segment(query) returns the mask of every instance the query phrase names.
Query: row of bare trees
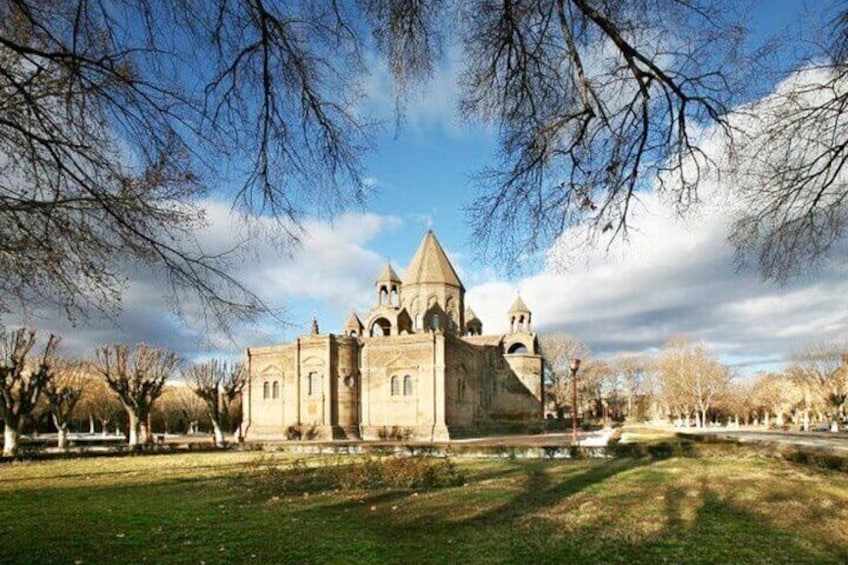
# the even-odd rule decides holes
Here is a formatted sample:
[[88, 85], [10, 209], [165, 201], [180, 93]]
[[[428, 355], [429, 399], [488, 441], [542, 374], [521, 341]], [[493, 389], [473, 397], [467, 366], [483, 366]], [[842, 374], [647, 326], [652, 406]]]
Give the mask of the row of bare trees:
[[695, 343], [680, 335], [668, 340], [656, 355], [625, 355], [609, 360], [594, 360], [586, 344], [567, 335], [558, 334], [542, 337], [542, 352], [545, 357], [547, 409], [560, 420], [572, 412], [572, 377], [569, 368], [571, 358], [583, 359], [577, 380], [578, 396], [577, 414], [590, 418], [603, 416], [606, 410], [615, 419], [646, 420], [671, 420], [683, 426], [704, 427], [719, 421], [782, 427], [791, 424], [808, 431], [812, 422], [829, 423], [832, 429], [838, 429], [848, 410], [848, 353], [839, 344], [820, 344], [793, 355], [791, 364], [779, 373], [761, 373], [753, 377], [738, 377], [731, 368], [719, 362], [703, 344]]
[[[51, 334], [42, 350], [36, 349], [37, 335], [35, 331], [22, 328], [9, 332], [0, 329], [0, 418], [4, 425], [3, 455], [12, 456], [17, 452], [19, 436], [27, 423], [39, 414], [49, 414], [58, 433], [58, 446], [65, 448], [71, 421], [84, 417], [90, 421], [90, 431], [94, 432], [94, 419], [99, 420], [104, 431], [108, 423], [117, 421], [122, 410], [128, 426], [129, 445], [133, 446], [153, 440], [148, 424], [160, 399], [167, 400], [168, 411], [160, 410], [158, 416], [168, 428], [168, 421], [175, 412], [193, 425], [202, 418], [208, 417], [214, 431], [216, 445], [224, 444], [224, 434], [230, 427], [231, 414], [245, 382], [245, 370], [242, 364], [213, 360], [185, 367], [174, 352], [142, 345], [131, 347], [124, 345], [105, 346], [98, 349], [92, 360], [75, 360], [62, 357], [56, 352], [60, 339]], [[166, 384], [180, 375], [188, 387], [180, 393], [178, 387], [166, 388]]]

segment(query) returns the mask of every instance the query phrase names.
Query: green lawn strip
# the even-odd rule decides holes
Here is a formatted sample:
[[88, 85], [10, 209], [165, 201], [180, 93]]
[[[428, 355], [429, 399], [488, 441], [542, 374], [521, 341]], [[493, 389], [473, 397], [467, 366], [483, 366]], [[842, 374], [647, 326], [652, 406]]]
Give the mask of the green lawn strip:
[[220, 453], [26, 463], [0, 467], [0, 561], [12, 563], [126, 562], [217, 563], [248, 562], [360, 563], [367, 562], [404, 563], [453, 562], [521, 563], [604, 562], [617, 563], [715, 563], [845, 562], [848, 558], [848, 476], [767, 458], [745, 457], [594, 460], [585, 461], [463, 460], [455, 462], [464, 484], [441, 488], [332, 489], [321, 482], [292, 482], [286, 474], [280, 484], [265, 484], [268, 467], [301, 474], [328, 465], [346, 472], [363, 460], [311, 457], [295, 464], [292, 456]]

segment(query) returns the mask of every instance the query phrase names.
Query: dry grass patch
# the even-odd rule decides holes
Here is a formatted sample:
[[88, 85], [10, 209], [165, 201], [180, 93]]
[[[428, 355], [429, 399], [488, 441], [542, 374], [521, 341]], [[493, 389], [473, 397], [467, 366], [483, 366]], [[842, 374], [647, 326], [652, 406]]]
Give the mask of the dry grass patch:
[[465, 562], [510, 563], [543, 562], [674, 563], [838, 563], [848, 561], [848, 476], [763, 457], [724, 457], [569, 461], [479, 460], [380, 459], [311, 457], [296, 459], [286, 455], [229, 452], [28, 463], [0, 466], [0, 535], [4, 541], [0, 562], [125, 562], [227, 563], [245, 561], [260, 563]]

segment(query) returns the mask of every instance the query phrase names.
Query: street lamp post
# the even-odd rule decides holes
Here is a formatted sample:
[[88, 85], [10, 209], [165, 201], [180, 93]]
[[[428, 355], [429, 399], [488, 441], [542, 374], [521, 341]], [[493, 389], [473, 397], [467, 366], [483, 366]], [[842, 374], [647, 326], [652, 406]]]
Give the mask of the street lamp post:
[[581, 360], [577, 358], [571, 360], [570, 365], [570, 369], [572, 377], [572, 445], [577, 447], [578, 443], [577, 411], [577, 373], [580, 366]]

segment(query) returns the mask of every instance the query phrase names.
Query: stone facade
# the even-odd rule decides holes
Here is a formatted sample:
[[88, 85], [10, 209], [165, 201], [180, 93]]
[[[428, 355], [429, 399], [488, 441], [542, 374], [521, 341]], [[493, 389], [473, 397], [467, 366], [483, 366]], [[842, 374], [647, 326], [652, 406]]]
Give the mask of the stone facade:
[[426, 233], [402, 280], [388, 264], [375, 283], [375, 307], [362, 319], [353, 312], [340, 334], [321, 334], [315, 321], [310, 334], [283, 345], [247, 349], [249, 378], [244, 397], [244, 433], [248, 439], [275, 438], [302, 439], [406, 439], [436, 441], [471, 432], [502, 422], [543, 418], [542, 360], [536, 335], [530, 330], [531, 312], [519, 297], [508, 312], [510, 331], [504, 335], [482, 335], [482, 323], [465, 304], [465, 289], [433, 232]]

